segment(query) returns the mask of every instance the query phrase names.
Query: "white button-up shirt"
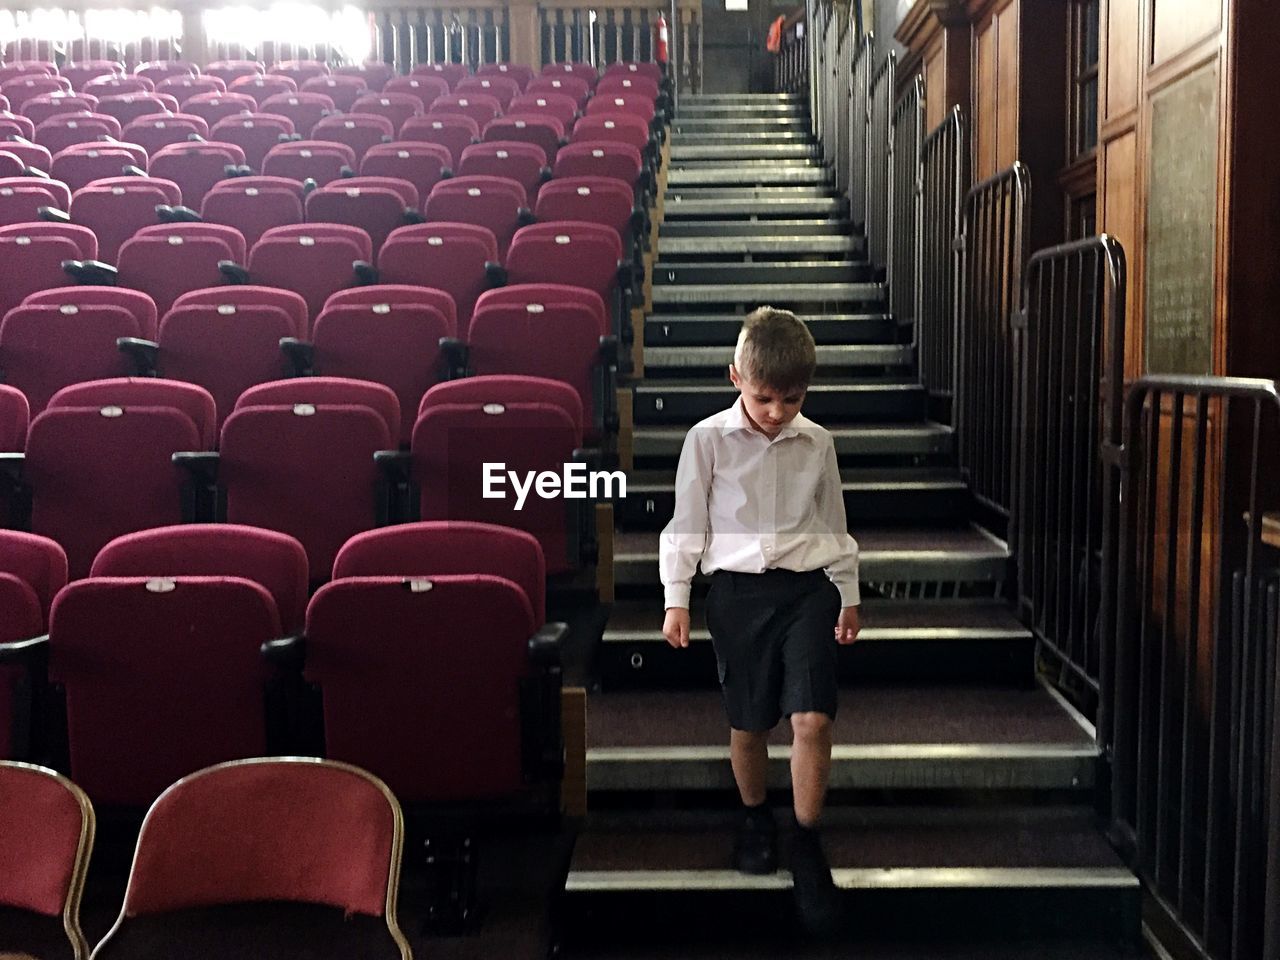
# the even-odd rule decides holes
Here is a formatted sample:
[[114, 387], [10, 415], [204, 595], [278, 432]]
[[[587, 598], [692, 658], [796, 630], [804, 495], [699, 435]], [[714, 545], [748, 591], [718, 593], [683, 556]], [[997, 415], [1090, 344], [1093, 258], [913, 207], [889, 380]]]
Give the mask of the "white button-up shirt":
[[686, 437], [675, 478], [675, 514], [660, 536], [659, 563], [666, 607], [689, 607], [690, 583], [700, 561], [704, 574], [722, 570], [756, 574], [775, 567], [800, 572], [822, 568], [840, 592], [842, 607], [859, 604], [857, 542], [848, 534], [837, 457], [830, 433], [800, 413], [772, 439], [752, 427], [739, 400], [735, 405], [696, 424]]

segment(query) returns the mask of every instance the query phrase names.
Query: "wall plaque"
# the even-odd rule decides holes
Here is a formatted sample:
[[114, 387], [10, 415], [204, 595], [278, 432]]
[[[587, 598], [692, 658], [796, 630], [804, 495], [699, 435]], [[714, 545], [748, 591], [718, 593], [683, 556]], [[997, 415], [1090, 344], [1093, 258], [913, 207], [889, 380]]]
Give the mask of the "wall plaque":
[[1212, 374], [1213, 354], [1218, 144], [1218, 68], [1215, 62], [1153, 96], [1146, 241], [1146, 368], [1148, 373]]

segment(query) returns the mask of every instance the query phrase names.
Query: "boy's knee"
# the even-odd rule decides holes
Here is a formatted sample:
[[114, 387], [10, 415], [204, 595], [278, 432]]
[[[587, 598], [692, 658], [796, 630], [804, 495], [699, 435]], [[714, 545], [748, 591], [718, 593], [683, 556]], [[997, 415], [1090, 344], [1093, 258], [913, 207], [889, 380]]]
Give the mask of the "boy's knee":
[[798, 712], [791, 715], [791, 721], [794, 737], [804, 739], [814, 739], [825, 736], [829, 733], [832, 723], [831, 718], [824, 713], [818, 712]]

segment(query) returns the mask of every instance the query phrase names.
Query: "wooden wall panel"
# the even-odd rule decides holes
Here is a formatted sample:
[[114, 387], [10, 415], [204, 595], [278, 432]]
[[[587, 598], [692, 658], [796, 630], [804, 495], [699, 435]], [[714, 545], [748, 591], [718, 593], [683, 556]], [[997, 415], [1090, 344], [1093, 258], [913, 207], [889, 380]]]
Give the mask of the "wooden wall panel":
[[1131, 379], [1141, 375], [1143, 364], [1139, 338], [1132, 329], [1133, 321], [1140, 311], [1140, 305], [1135, 298], [1138, 294], [1139, 264], [1135, 262], [1139, 248], [1139, 231], [1137, 197], [1137, 133], [1132, 131], [1107, 143], [1102, 149], [1100, 179], [1102, 186], [1099, 230], [1117, 238], [1127, 253], [1129, 261], [1126, 296], [1129, 324], [1125, 355], [1125, 377]]
[[1006, 7], [996, 18], [997, 91], [996, 170], [1005, 169], [1021, 158], [1019, 139], [1019, 103], [1021, 98], [1019, 68], [1019, 4], [1015, 2]]
[[1108, 0], [1104, 42], [1106, 86], [1102, 118], [1108, 119], [1120, 116], [1137, 108], [1139, 96], [1138, 72], [1140, 67], [1139, 40], [1141, 33], [1141, 5], [1139, 0]]
[[945, 119], [947, 113], [945, 44], [941, 42], [935, 44], [926, 52], [923, 64], [923, 72], [925, 79], [926, 100], [925, 115], [925, 130], [930, 131]]
[[1149, 0], [1153, 10], [1152, 64], [1159, 64], [1169, 60], [1221, 28], [1221, 5], [1219, 0]]
[[997, 149], [997, 90], [998, 74], [997, 49], [998, 20], [994, 18], [976, 33], [975, 49], [976, 57], [974, 105], [974, 181], [979, 181], [993, 174], [998, 170]]

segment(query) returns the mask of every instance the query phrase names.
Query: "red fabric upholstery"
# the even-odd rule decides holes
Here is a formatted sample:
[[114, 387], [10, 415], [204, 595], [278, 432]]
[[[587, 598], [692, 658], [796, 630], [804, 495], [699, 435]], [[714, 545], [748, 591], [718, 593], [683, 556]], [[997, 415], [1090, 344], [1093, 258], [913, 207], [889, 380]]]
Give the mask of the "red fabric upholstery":
[[40, 124], [35, 130], [35, 141], [49, 149], [52, 154], [56, 154], [67, 147], [77, 144], [119, 139], [121, 134], [118, 121], [108, 114], [85, 114], [66, 116], [56, 116]]
[[111, 541], [98, 553], [91, 570], [91, 577], [173, 577], [177, 576], [240, 577], [261, 584], [273, 598], [283, 631], [288, 634], [301, 630], [308, 598], [308, 570], [306, 556], [301, 544], [292, 537], [270, 530], [235, 524], [190, 524], [164, 527], [129, 534]]
[[247, 162], [244, 150], [235, 144], [216, 142], [185, 142], [164, 147], [151, 158], [148, 171], [151, 176], [167, 179], [177, 184], [181, 191], [184, 205], [198, 211], [206, 194], [219, 182], [228, 178], [225, 169], [228, 165], [238, 166]]
[[106, 97], [136, 94], [150, 94], [154, 92], [155, 86], [153, 82], [143, 77], [117, 76], [101, 76], [85, 83], [81, 89], [102, 99]]
[[461, 114], [444, 114], [431, 112], [427, 116], [410, 118], [402, 127], [398, 138], [403, 141], [419, 141], [442, 145], [449, 151], [451, 158], [451, 167], [455, 168], [460, 164], [462, 152], [467, 145], [479, 140], [481, 126], [476, 120]]
[[252, 285], [235, 285], [207, 288], [186, 293], [174, 303], [174, 309], [187, 306], [202, 305], [221, 306], [226, 305], [247, 306], [262, 305], [276, 307], [286, 312], [296, 332], [290, 336], [305, 337], [309, 329], [306, 303], [297, 293], [276, 288]]
[[363, 76], [334, 75], [325, 77], [318, 77], [308, 80], [302, 87], [303, 92], [323, 94], [331, 98], [337, 111], [342, 112], [349, 111], [356, 100], [371, 88]]
[[84, 285], [80, 286], [62, 286], [36, 292], [27, 297], [23, 303], [31, 305], [68, 305], [85, 306], [100, 305], [117, 306], [129, 311], [136, 318], [143, 337], [154, 340], [157, 329], [157, 311], [154, 301], [145, 293], [127, 288]]
[[142, 331], [134, 315], [121, 307], [103, 305], [65, 306], [23, 305], [10, 310], [0, 322], [0, 367], [7, 383], [23, 391], [28, 400], [33, 417], [43, 411], [55, 393], [67, 385], [119, 376], [127, 373], [127, 364], [115, 345], [118, 337], [141, 337]]
[[218, 122], [232, 116], [254, 112], [257, 107], [256, 101], [247, 95], [231, 93], [221, 94], [201, 94], [190, 98], [182, 106], [183, 112], [203, 118], [209, 124], [212, 137], [214, 128]]
[[391, 234], [379, 255], [378, 266], [382, 283], [430, 286], [447, 292], [455, 302], [458, 336], [465, 339], [475, 302], [488, 285], [484, 263], [498, 260], [497, 242], [492, 232], [483, 226], [461, 223], [433, 223], [401, 227]]
[[80, 91], [87, 82], [102, 76], [122, 76], [124, 72], [124, 65], [116, 61], [99, 59], [64, 63], [59, 69], [59, 74], [67, 79], [71, 84], [73, 90]]
[[598, 93], [587, 103], [587, 116], [604, 115], [611, 116], [617, 114], [636, 116], [647, 124], [651, 123], [654, 118], [656, 110], [653, 100], [644, 95], [615, 93], [607, 95]]
[[308, 195], [305, 205], [305, 214], [308, 221], [314, 223], [344, 224], [360, 229], [370, 237], [374, 257], [392, 230], [405, 225], [405, 213], [407, 208], [416, 212], [417, 204], [406, 205], [406, 197], [416, 200], [417, 189], [405, 180], [395, 184], [371, 182], [374, 178], [359, 178], [361, 182], [353, 183], [351, 179], [336, 181]]
[[591, 84], [584, 78], [565, 73], [561, 74], [548, 74], [544, 74], [531, 80], [526, 89], [526, 96], [543, 93], [559, 93], [571, 97], [580, 109], [584, 106], [591, 92]]
[[257, 583], [234, 577], [182, 577], [165, 580], [141, 578], [93, 578], [69, 584], [55, 599], [50, 623], [50, 679], [65, 687], [72, 776], [98, 804], [145, 805], [178, 778], [213, 763], [264, 754], [266, 748], [263, 685], [269, 674], [260, 653], [261, 644], [280, 635], [279, 619], [271, 595]]
[[501, 177], [479, 176], [468, 176], [439, 181], [432, 190], [425, 204], [425, 215], [428, 220], [436, 222], [469, 223], [484, 227], [491, 231], [497, 240], [499, 258], [505, 258], [506, 250], [519, 225], [519, 216], [522, 208], [527, 208], [527, 196], [522, 186], [516, 181]]
[[375, 145], [367, 151], [360, 164], [360, 176], [392, 177], [411, 183], [417, 191], [419, 199], [426, 197], [436, 182], [440, 181], [443, 169], [452, 167], [452, 157], [447, 148], [440, 145], [421, 142], [395, 141], [391, 143]]
[[326, 904], [354, 913], [376, 916], [385, 914], [389, 885], [397, 882], [402, 841], [398, 804], [388, 791], [365, 773], [311, 758], [258, 759], [203, 770], [174, 784], [153, 804], [142, 827], [124, 904], [125, 917], [136, 917], [194, 907], [257, 901], [293, 901]]
[[50, 173], [54, 178], [63, 182], [73, 191], [77, 191], [97, 180], [122, 176], [124, 167], [133, 165], [135, 157], [130, 150], [102, 142], [89, 150], [66, 150], [59, 152], [52, 162]]
[[[373, 457], [375, 452], [393, 447], [395, 437], [383, 416], [366, 406], [301, 403], [275, 406], [246, 406], [242, 396], [241, 404], [223, 424], [219, 477], [227, 492], [227, 520], [278, 530], [296, 537], [305, 546], [311, 570], [321, 574], [331, 568], [335, 553], [349, 537], [375, 525], [376, 490], [380, 479]], [[312, 378], [299, 378], [300, 385]]]
[[586, 115], [578, 121], [573, 130], [572, 142], [611, 140], [630, 144], [643, 152], [650, 143], [651, 133], [647, 122], [638, 116], [621, 113], [601, 113]]
[[7, 636], [9, 640], [24, 636], [33, 636], [43, 631], [54, 597], [68, 581], [68, 562], [65, 552], [58, 543], [46, 537], [12, 530], [0, 530], [0, 572], [16, 577], [29, 587], [36, 602], [37, 628], [32, 632]]
[[639, 74], [627, 74], [616, 73], [603, 77], [597, 85], [596, 97], [635, 96], [655, 102], [660, 94], [660, 83], [650, 77]]
[[604, 72], [605, 78], [621, 74], [636, 74], [647, 77], [660, 85], [664, 76], [662, 66], [656, 63], [641, 61], [617, 61], [607, 66]]
[[507, 62], [481, 64], [477, 69], [476, 76], [481, 77], [501, 76], [510, 78], [516, 81], [520, 90], [524, 91], [534, 76], [534, 72], [532, 68], [526, 65]]
[[390, 142], [394, 136], [396, 128], [392, 121], [383, 116], [365, 113], [352, 113], [339, 116], [332, 116], [322, 119], [312, 130], [312, 138], [319, 141], [340, 143], [350, 147], [354, 154], [353, 168], [370, 147], [380, 143]]
[[584, 287], [599, 293], [607, 304], [617, 284], [617, 267], [623, 251], [620, 238], [615, 230], [596, 224], [577, 221], [563, 221], [550, 223], [538, 223], [522, 228], [513, 240], [506, 264], [510, 283], [550, 283]]
[[[201, 206], [201, 215], [205, 221], [233, 226], [240, 231], [250, 249], [269, 230], [275, 227], [301, 223], [303, 216], [303, 203], [298, 191], [290, 185], [295, 182], [279, 178], [237, 178], [220, 183], [205, 198]], [[279, 181], [275, 184], [244, 181]]]
[[352, 112], [359, 114], [370, 114], [387, 118], [393, 125], [394, 131], [398, 131], [406, 120], [413, 116], [422, 115], [426, 110], [421, 98], [415, 94], [384, 90], [383, 92], [364, 95], [353, 104]]
[[581, 432], [569, 413], [555, 402], [500, 401], [500, 384], [495, 384], [494, 399], [481, 402], [451, 403], [447, 383], [439, 385], [425, 397], [412, 437], [412, 472], [421, 489], [420, 517], [430, 520], [471, 520], [513, 527], [533, 534], [542, 544], [549, 574], [572, 569], [568, 552], [568, 500], [528, 497], [520, 511], [515, 510], [515, 498], [508, 483], [506, 499], [484, 498], [484, 462], [502, 462], [522, 477], [531, 471], [560, 473], [582, 442]]
[[60, 918], [69, 898], [78, 893], [78, 885], [83, 883], [82, 860], [87, 860], [92, 845], [93, 815], [83, 791], [51, 770], [30, 765], [0, 762], [0, 807], [5, 813], [0, 819], [0, 904]]
[[[7, 137], [11, 135], [17, 135], [29, 140], [34, 136], [34, 125], [30, 119], [23, 116], [11, 113], [6, 106], [4, 111], [0, 113], [0, 135]], [[9, 145], [5, 149], [12, 149]]]
[[[145, 169], [148, 165], [148, 154], [146, 150], [137, 144], [125, 142], [116, 142], [107, 144], [114, 149], [127, 151], [133, 158], [133, 164], [141, 169]], [[105, 145], [101, 142], [87, 142], [89, 143], [71, 144], [59, 152], [68, 154], [89, 152], [101, 149]]]
[[182, 471], [170, 461], [173, 452], [200, 449], [200, 435], [189, 417], [176, 408], [131, 407], [112, 417], [95, 408], [67, 408], [50, 410], [36, 417], [29, 430], [24, 473], [33, 490], [32, 531], [55, 539], [66, 550], [72, 579], [86, 576], [95, 553], [112, 538], [137, 530], [181, 522]]
[[134, 70], [134, 75], [145, 78], [157, 85], [167, 79], [182, 76], [196, 76], [199, 72], [199, 68], [195, 63], [180, 60], [158, 59], [153, 61], [138, 64]]
[[39, 208], [47, 206], [65, 210], [65, 206], [60, 201], [60, 191], [52, 185], [57, 181], [43, 181], [35, 178], [13, 177], [0, 180], [0, 225], [14, 225], [40, 221]]
[[263, 114], [272, 114], [285, 117], [291, 121], [296, 132], [304, 138], [308, 138], [317, 122], [336, 111], [336, 107], [331, 97], [323, 93], [299, 91], [290, 93], [274, 95], [265, 99], [261, 106]]
[[23, 452], [30, 416], [28, 403], [24, 394], [16, 388], [5, 384], [0, 384], [0, 452]]
[[268, 230], [252, 248], [249, 259], [249, 270], [256, 283], [294, 291], [305, 299], [310, 317], [317, 317], [327, 297], [338, 290], [351, 286], [354, 279], [352, 263], [372, 258], [372, 245], [367, 233], [350, 226], [318, 223], [276, 227]]
[[25, 103], [34, 98], [56, 92], [71, 92], [71, 84], [64, 78], [52, 75], [38, 76], [27, 75], [0, 83], [0, 92], [10, 101], [11, 107], [15, 112], [21, 112]]
[[558, 152], [553, 170], [555, 178], [579, 176], [597, 176], [612, 177], [633, 186], [639, 179], [643, 168], [643, 161], [640, 150], [631, 144], [615, 141], [578, 141], [566, 145]]
[[251, 77], [261, 75], [265, 72], [265, 67], [259, 62], [252, 60], [240, 60], [228, 59], [209, 62], [205, 67], [204, 71], [206, 75], [218, 77], [229, 87], [236, 80], [242, 77]]
[[[469, 366], [477, 376], [515, 374], [561, 381], [573, 388], [579, 401], [577, 423], [582, 426], [582, 412], [595, 410], [595, 369], [599, 363], [599, 343], [608, 323], [603, 301], [594, 292], [581, 288], [550, 284], [520, 284], [487, 292], [478, 300], [469, 331]], [[593, 428], [586, 431], [586, 439], [593, 441], [599, 439]]]
[[243, 394], [237, 404], [236, 410], [253, 407], [303, 404], [364, 407], [373, 411], [381, 418], [389, 434], [395, 436], [399, 427], [399, 406], [389, 388], [373, 382], [348, 378], [316, 376], [312, 377], [281, 379], [258, 385]]
[[539, 195], [534, 214], [539, 221], [579, 221], [601, 224], [616, 231], [620, 240], [630, 242], [632, 237], [631, 217], [634, 206], [634, 189], [614, 178], [592, 177], [568, 177], [551, 181]]
[[[235, 115], [219, 121], [210, 133], [213, 137], [238, 145], [244, 152], [246, 164], [253, 170], [261, 170], [268, 153], [281, 143], [281, 138], [293, 135], [296, 126], [288, 116], [265, 111]], [[292, 93], [283, 95], [287, 97], [297, 95]]]
[[567, 75], [584, 79], [593, 89], [598, 81], [600, 74], [594, 65], [582, 62], [565, 62], [567, 63], [545, 64], [540, 75], [544, 77], [551, 77]]
[[404, 802], [456, 801], [521, 793], [522, 789], [519, 681], [527, 669], [527, 643], [536, 626], [528, 598], [517, 584], [507, 579], [483, 575], [440, 575], [418, 583], [430, 583], [430, 589], [408, 589], [404, 577], [360, 577], [329, 582], [315, 595], [307, 613], [307, 677], [322, 688], [327, 756], [358, 764], [383, 778]]
[[144, 291], [156, 302], [157, 308], [163, 315], [180, 295], [189, 291], [216, 285], [224, 280], [217, 264], [224, 260], [235, 259], [235, 252], [225, 239], [205, 234], [184, 235], [180, 232], [171, 232], [166, 235], [138, 235], [124, 244], [119, 255], [119, 282], [123, 285]]
[[419, 64], [412, 69], [411, 75], [422, 75], [438, 77], [448, 83], [451, 90], [456, 86], [458, 82], [469, 75], [469, 70], [465, 64], [455, 63], [426, 63]]
[[185, 107], [185, 103], [194, 96], [211, 93], [223, 94], [227, 92], [226, 83], [220, 78], [208, 75], [194, 76], [172, 76], [157, 83], [156, 92], [167, 93], [175, 97], [179, 102], [180, 108]]
[[384, 89], [386, 83], [396, 76], [395, 69], [391, 65], [381, 61], [371, 61], [361, 64], [333, 68], [332, 74], [334, 78], [339, 77], [355, 78], [364, 82], [368, 89], [375, 92]]
[[[179, 108], [175, 99], [169, 95], [140, 92], [125, 92], [109, 95], [100, 95], [99, 112], [113, 116], [123, 125], [127, 124], [141, 117], [169, 111], [176, 113]], [[121, 78], [131, 82], [134, 78]]]
[[561, 381], [533, 376], [509, 374], [505, 375], [472, 376], [439, 384], [428, 391], [429, 398], [425, 394], [418, 410], [420, 416], [429, 403], [479, 404], [492, 402], [505, 403], [548, 403], [559, 407], [567, 413], [579, 435], [584, 428], [584, 411], [579, 394], [572, 386]]
[[52, 236], [70, 239], [77, 245], [81, 259], [96, 259], [98, 249], [96, 236], [86, 227], [69, 224], [37, 222], [35, 223], [16, 224], [0, 227], [0, 236]]
[[502, 114], [501, 102], [492, 95], [480, 92], [455, 93], [437, 98], [433, 103], [427, 116], [455, 115], [464, 116], [475, 121], [481, 127]]
[[[11, 188], [18, 191], [27, 190], [36, 190], [44, 193], [50, 200], [53, 206], [63, 210], [68, 208], [71, 197], [69, 189], [66, 185], [58, 181], [23, 176], [0, 179], [0, 196], [7, 196], [6, 191]], [[38, 214], [34, 219], [39, 220]]]
[[68, 279], [61, 265], [64, 260], [80, 259], [80, 249], [72, 240], [58, 236], [21, 235], [17, 236], [0, 236], [0, 311], [6, 311], [18, 305], [28, 295], [37, 291], [64, 286]]
[[528, 533], [508, 527], [462, 521], [423, 521], [386, 527], [360, 534], [348, 541], [335, 559], [333, 579], [376, 576], [429, 577], [444, 575], [486, 574], [510, 580], [518, 585], [530, 601], [535, 627], [545, 623], [545, 564], [539, 542]]
[[201, 443], [200, 449], [212, 449], [216, 440], [217, 415], [214, 398], [200, 386], [182, 381], [149, 377], [123, 377], [79, 383], [60, 389], [50, 400], [47, 409], [85, 407], [100, 408], [109, 406], [126, 407], [172, 407], [185, 413], [196, 427]]
[[26, 166], [21, 159], [16, 155], [7, 151], [0, 150], [0, 176], [6, 177], [15, 177], [25, 175], [25, 170]]
[[314, 179], [320, 187], [342, 176], [344, 167], [355, 170], [357, 160], [355, 151], [347, 144], [328, 140], [315, 139], [278, 144], [268, 152], [262, 164], [261, 172], [267, 176], [285, 177], [299, 181]]
[[453, 88], [455, 96], [470, 97], [478, 94], [491, 96], [498, 101], [501, 111], [505, 112], [512, 99], [521, 93], [521, 85], [514, 79], [498, 75], [477, 75], [461, 79]]
[[98, 99], [90, 94], [78, 95], [58, 92], [29, 99], [22, 107], [22, 113], [37, 125], [55, 116], [77, 114], [90, 114], [96, 112]]
[[308, 81], [315, 78], [328, 76], [330, 72], [328, 65], [324, 61], [296, 59], [278, 62], [268, 70], [267, 76], [286, 76], [293, 80], [299, 89]]
[[99, 239], [99, 258], [109, 263], [116, 263], [123, 246], [140, 228], [158, 223], [154, 207], [161, 204], [176, 205], [182, 202], [180, 189], [173, 181], [135, 177], [117, 177], [92, 183], [76, 192], [72, 200], [71, 213], [73, 222], [91, 228]]
[[443, 337], [456, 337], [456, 324], [433, 300], [445, 299], [453, 306], [448, 294], [422, 288], [422, 295], [407, 287], [357, 288], [362, 294], [367, 290], [378, 291], [384, 299], [374, 303], [334, 303], [341, 294], [334, 295], [316, 320], [313, 332], [315, 374], [370, 381], [389, 386], [398, 398], [400, 427], [392, 433], [397, 443], [408, 444], [416, 409], [427, 389], [442, 378], [444, 372], [438, 344]]
[[208, 124], [198, 115], [176, 113], [138, 117], [127, 125], [122, 132], [126, 140], [137, 143], [145, 148], [150, 156], [165, 146], [176, 143], [187, 142], [192, 135], [208, 138], [209, 132]]
[[156, 224], [144, 227], [136, 233], [134, 239], [179, 237], [186, 241], [201, 239], [211, 239], [219, 241], [229, 250], [229, 258], [239, 263], [244, 263], [247, 256], [247, 248], [243, 235], [235, 228], [227, 225], [198, 222], [175, 222]]
[[456, 173], [461, 176], [495, 176], [514, 180], [522, 185], [528, 198], [536, 197], [542, 184], [543, 171], [547, 166], [547, 159], [543, 149], [535, 144], [517, 141], [495, 141], [471, 145], [465, 148], [462, 155], [462, 161]]
[[296, 91], [298, 87], [292, 78], [280, 75], [263, 75], [261, 76], [244, 76], [234, 80], [228, 85], [228, 92], [240, 93], [254, 98], [255, 102], [260, 105], [265, 99], [276, 94]]
[[560, 145], [565, 140], [566, 132], [564, 125], [554, 116], [535, 113], [512, 113], [486, 123], [483, 133], [484, 141], [522, 141], [536, 144], [543, 149], [549, 161], [553, 162]]
[[421, 75], [415, 76], [395, 77], [387, 81], [381, 92], [408, 94], [417, 98], [422, 108], [421, 112], [425, 112], [438, 97], [447, 95], [450, 91], [448, 83], [443, 78]]
[[[24, 141], [20, 142], [12, 141], [5, 141], [4, 151], [20, 158], [26, 166], [48, 173], [52, 164], [50, 152], [44, 146]], [[6, 128], [9, 120], [0, 115], [0, 136], [6, 136], [17, 132]]]
[[567, 94], [551, 93], [543, 91], [519, 96], [513, 99], [508, 108], [508, 113], [517, 115], [526, 114], [544, 114], [553, 117], [559, 121], [566, 132], [571, 131], [579, 110], [579, 105], [575, 98]]

